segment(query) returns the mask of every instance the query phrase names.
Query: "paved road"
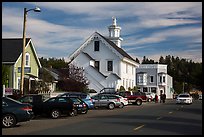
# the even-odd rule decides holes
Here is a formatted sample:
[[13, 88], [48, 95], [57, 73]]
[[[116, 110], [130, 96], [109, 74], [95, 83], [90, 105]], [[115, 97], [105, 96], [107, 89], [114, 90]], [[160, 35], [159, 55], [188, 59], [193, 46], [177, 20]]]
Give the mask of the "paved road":
[[141, 106], [129, 105], [121, 109], [117, 109], [111, 110], [104, 109], [90, 110], [87, 114], [83, 115], [79, 115], [75, 117], [63, 117], [59, 119], [52, 119], [40, 117], [32, 120], [28, 122], [21, 123], [16, 127], [7, 129], [5, 128], [2, 129], [2, 135], [202, 135], [202, 101], [200, 100], [195, 101], [192, 105], [176, 105], [174, 100], [167, 100], [167, 103], [145, 103]]

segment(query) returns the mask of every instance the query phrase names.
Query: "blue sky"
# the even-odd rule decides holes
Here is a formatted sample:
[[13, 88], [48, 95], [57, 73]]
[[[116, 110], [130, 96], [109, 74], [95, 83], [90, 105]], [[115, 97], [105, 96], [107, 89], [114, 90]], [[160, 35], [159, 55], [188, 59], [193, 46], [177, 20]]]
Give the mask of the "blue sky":
[[114, 15], [117, 19], [117, 24], [121, 27], [122, 47], [124, 50], [134, 58], [138, 58], [141, 62], [143, 56], [156, 61], [162, 56], [164, 57], [168, 55], [191, 60], [195, 62], [202, 62], [202, 2], [123, 2], [2, 2], [2, 38], [18, 38], [22, 37], [23, 23], [23, 8], [31, 9], [35, 7], [40, 7], [41, 11], [39, 14], [32, 11], [28, 11], [27, 21], [26, 36], [32, 38], [37, 53], [39, 57], [50, 58], [52, 57], [57, 58], [65, 58], [65, 60], [91, 36], [96, 31], [104, 36], [108, 36], [108, 26], [112, 24], [112, 18]]

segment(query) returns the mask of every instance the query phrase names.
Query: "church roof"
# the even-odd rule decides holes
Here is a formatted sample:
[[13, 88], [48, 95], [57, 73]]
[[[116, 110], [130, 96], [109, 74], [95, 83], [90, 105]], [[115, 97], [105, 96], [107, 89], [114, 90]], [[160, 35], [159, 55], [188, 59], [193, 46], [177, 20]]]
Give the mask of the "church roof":
[[105, 40], [117, 51], [123, 56], [135, 62], [137, 61], [135, 60], [128, 54], [127, 55], [127, 51], [126, 53], [123, 49], [119, 47], [113, 42], [107, 38], [103, 36], [97, 32], [95, 32], [99, 35]]

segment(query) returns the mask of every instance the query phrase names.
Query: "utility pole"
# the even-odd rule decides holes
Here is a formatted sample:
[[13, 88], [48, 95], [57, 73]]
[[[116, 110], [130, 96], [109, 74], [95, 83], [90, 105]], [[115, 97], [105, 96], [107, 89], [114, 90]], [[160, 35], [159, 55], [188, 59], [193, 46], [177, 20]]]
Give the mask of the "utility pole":
[[22, 54], [21, 69], [21, 76], [20, 85], [20, 89], [21, 95], [24, 95], [24, 88], [23, 90], [24, 86], [24, 73], [25, 59], [25, 53], [26, 39], [26, 23], [27, 15], [28, 11], [31, 11], [32, 10], [36, 12], [40, 12], [40, 8], [36, 7], [37, 8], [26, 10], [28, 9], [24, 8], [24, 14], [23, 29], [23, 41]]

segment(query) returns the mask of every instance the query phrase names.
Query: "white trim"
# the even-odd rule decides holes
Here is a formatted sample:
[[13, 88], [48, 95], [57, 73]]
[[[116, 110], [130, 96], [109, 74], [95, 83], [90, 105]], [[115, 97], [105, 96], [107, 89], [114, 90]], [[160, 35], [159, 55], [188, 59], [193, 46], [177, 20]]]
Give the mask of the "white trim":
[[42, 67], [37, 55], [37, 53], [35, 49], [35, 47], [31, 39], [30, 40], [28, 43], [28, 45], [30, 41], [32, 43], [31, 46], [34, 51], [34, 55], [36, 58], [38, 64], [40, 68]]

